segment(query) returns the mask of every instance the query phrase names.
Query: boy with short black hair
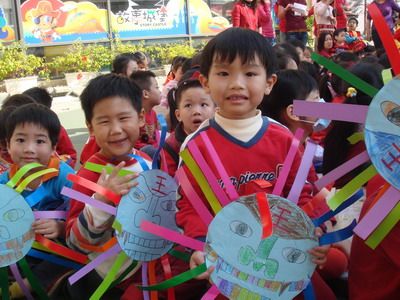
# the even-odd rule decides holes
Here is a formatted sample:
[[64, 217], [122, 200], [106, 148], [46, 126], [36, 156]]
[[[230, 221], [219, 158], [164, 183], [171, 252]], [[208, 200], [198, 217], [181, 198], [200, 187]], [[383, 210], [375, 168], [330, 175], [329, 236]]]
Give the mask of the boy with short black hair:
[[[78, 171], [77, 175], [103, 186], [118, 195], [125, 195], [135, 184], [133, 180], [137, 175], [131, 174], [121, 177], [117, 176], [119, 170], [123, 168], [136, 173], [143, 170], [139, 162], [129, 155], [134, 154], [143, 155], [134, 149], [134, 145], [139, 137], [139, 129], [145, 123], [141, 103], [142, 92], [136, 84], [127, 78], [113, 74], [106, 74], [91, 80], [80, 96], [82, 108], [84, 112], [87, 126], [91, 135], [95, 136], [97, 144], [100, 148], [99, 152], [90, 157], [88, 161], [93, 163], [115, 167], [115, 171], [111, 175], [99, 174], [88, 170], [83, 167]], [[91, 260], [100, 254], [92, 250], [97, 246], [106, 244], [114, 235], [112, 224], [114, 220], [114, 216], [88, 204], [84, 204], [75, 200], [71, 200], [70, 210], [67, 220], [66, 232], [68, 245], [72, 248], [88, 254]], [[67, 299], [88, 299], [101, 283], [117, 257], [113, 256], [97, 266], [95, 270], [91, 272], [73, 285], [65, 285], [56, 298], [68, 295]], [[115, 205], [102, 196], [87, 188], [74, 184], [73, 188], [78, 191], [110, 205]], [[117, 287], [110, 290], [104, 295], [105, 299], [119, 299], [124, 291]], [[123, 273], [133, 262], [129, 259], [123, 264], [118, 272], [117, 277]], [[139, 263], [125, 278], [129, 278], [140, 267]], [[147, 158], [146, 162], [149, 167], [151, 162]]]
[[157, 146], [156, 131], [158, 127], [157, 118], [156, 112], [154, 111], [153, 107], [159, 105], [161, 100], [161, 95], [156, 77], [154, 73], [150, 71], [135, 71], [129, 78], [136, 83], [140, 87], [142, 91], [142, 103], [145, 115], [145, 124], [140, 129], [140, 136], [135, 146], [136, 149], [140, 149], [147, 145], [155, 147]]
[[[276, 81], [276, 57], [271, 47], [264, 37], [257, 32], [240, 28], [230, 28], [220, 33], [207, 43], [203, 51], [200, 72], [200, 80], [204, 88], [211, 96], [218, 108], [214, 118], [204, 122], [196, 132], [191, 136], [190, 141], [195, 142], [207, 162], [212, 160], [199, 133], [204, 131], [213, 143], [216, 152], [220, 154], [228, 176], [241, 196], [260, 192], [271, 193], [278, 177], [278, 171], [282, 166], [291, 145], [293, 136], [288, 129], [279, 124], [261, 116], [261, 112], [257, 109], [266, 94], [269, 94]], [[202, 240], [206, 237], [207, 229], [185, 194], [177, 203], [179, 210], [176, 215], [177, 225], [183, 228], [185, 235]], [[287, 195], [293, 183], [301, 158], [298, 151], [284, 188], [283, 193]], [[314, 263], [321, 265], [325, 263], [328, 247], [317, 247], [310, 250]], [[311, 200], [312, 186], [307, 183], [302, 192], [298, 203], [301, 208]], [[265, 174], [264, 178], [271, 185], [258, 185], [248, 179], [244, 182], [241, 178], [252, 178], [245, 174]], [[192, 268], [204, 263], [204, 253], [196, 250], [191, 257], [190, 264]], [[199, 188], [185, 166], [184, 167], [198, 193], [202, 195]], [[209, 270], [198, 277], [200, 279], [208, 279], [213, 270]], [[209, 166], [215, 174], [219, 174], [213, 163]], [[333, 296], [331, 291], [324, 294]], [[318, 229], [317, 234], [322, 234]]]

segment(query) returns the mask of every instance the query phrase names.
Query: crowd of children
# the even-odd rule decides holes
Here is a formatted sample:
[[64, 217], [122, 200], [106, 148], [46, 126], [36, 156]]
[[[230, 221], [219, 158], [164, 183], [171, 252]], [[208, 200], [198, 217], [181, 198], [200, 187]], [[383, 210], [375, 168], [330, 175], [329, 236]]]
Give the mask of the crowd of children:
[[[293, 100], [369, 105], [372, 98], [351, 86], [310, 60], [312, 49], [294, 41], [271, 46], [270, 41], [255, 31], [231, 27], [210, 40], [200, 54], [193, 58], [180, 57], [174, 58], [169, 75], [161, 93], [155, 74], [149, 68], [150, 58], [142, 53], [125, 53], [115, 57], [111, 74], [101, 75], [90, 81], [79, 97], [90, 137], [80, 156], [81, 164], [88, 162], [115, 167], [111, 174], [93, 172], [81, 166], [76, 173], [81, 177], [97, 183], [118, 195], [126, 195], [135, 184], [135, 177], [144, 169], [143, 162], [151, 168], [153, 154], [158, 146], [156, 108], [162, 106], [168, 109], [167, 114], [169, 135], [162, 149], [164, 158], [160, 166], [173, 177], [178, 167], [187, 168], [179, 159], [179, 152], [185, 148], [189, 140], [194, 141], [207, 161], [212, 160], [200, 133], [206, 134], [210, 138], [217, 153], [221, 155], [226, 172], [240, 196], [261, 192], [271, 193], [289, 149], [296, 129], [302, 128], [304, 133], [299, 150], [296, 154], [283, 191], [283, 196], [287, 196], [294, 181], [304, 149], [303, 144], [311, 139], [325, 149], [321, 157], [322, 165], [311, 168], [297, 204], [312, 218], [318, 217], [329, 210], [326, 202], [331, 186], [319, 191], [314, 186], [318, 173], [327, 173], [348, 159], [365, 150], [363, 142], [351, 146], [346, 139], [350, 135], [363, 129], [353, 123], [336, 122], [294, 115]], [[114, 216], [95, 207], [61, 195], [61, 190], [65, 185], [108, 205], [114, 205], [102, 195], [66, 179], [72, 173], [78, 156], [57, 116], [51, 109], [52, 98], [44, 89], [36, 88], [10, 97], [3, 102], [0, 112], [1, 183], [5, 184], [18, 170], [27, 164], [36, 162], [45, 167], [55, 168], [58, 172], [38, 178], [29, 184], [22, 195], [27, 196], [39, 187], [47, 189], [46, 196], [34, 206], [33, 210], [68, 210], [66, 220], [37, 219], [31, 227], [34, 233], [59, 242], [94, 259], [101, 254], [100, 249], [114, 237]], [[332, 283], [348, 273], [349, 281], [350, 299], [367, 299], [372, 289], [380, 289], [372, 299], [397, 299], [400, 295], [398, 276], [391, 277], [391, 273], [400, 272], [398, 258], [387, 244], [372, 251], [355, 238], [355, 247], [351, 253], [337, 245], [316, 247], [309, 250], [313, 261], [318, 267], [311, 278], [317, 299], [336, 299], [338, 290], [332, 290]], [[382, 74], [383, 67], [374, 55], [366, 52], [365, 44], [356, 31], [357, 19], [349, 18], [347, 31], [343, 28], [332, 31], [321, 31], [318, 46], [319, 53], [330, 58], [377, 89], [383, 87]], [[88, 299], [102, 282], [117, 257], [113, 254], [76, 283], [71, 285], [62, 275], [71, 274], [72, 270], [55, 266], [47, 261], [34, 260], [30, 262], [34, 273], [53, 299]], [[116, 276], [124, 274], [124, 278], [104, 294], [104, 299], [143, 299], [143, 293], [135, 286], [141, 284], [140, 264], [129, 259], [123, 263]], [[204, 241], [208, 230], [182, 189], [178, 189], [176, 221], [185, 235]], [[209, 286], [210, 268], [196, 279], [174, 289], [177, 299], [201, 299]], [[188, 263], [175, 259], [170, 259], [173, 276], [200, 265], [205, 261], [203, 251], [193, 251]], [[359, 275], [365, 270], [382, 270], [377, 263], [367, 267], [370, 262], [385, 260], [390, 272], [380, 284], [374, 273]], [[265, 185], [239, 179], [250, 173], [268, 174]], [[333, 218], [315, 230], [317, 236], [334, 229], [337, 221]], [[21, 288], [11, 279], [9, 290], [13, 299], [24, 297]], [[339, 189], [365, 166], [332, 184]], [[206, 201], [195, 180], [189, 176], [194, 190]], [[373, 184], [376, 192], [385, 182], [379, 177]], [[117, 176], [121, 169], [134, 171], [128, 175]], [[166, 293], [159, 293], [160, 300], [166, 298]], [[294, 299], [304, 299], [302, 293]], [[164, 280], [163, 276], [157, 274], [157, 279]], [[210, 166], [216, 175], [216, 166]], [[363, 287], [363, 280], [369, 283]]]

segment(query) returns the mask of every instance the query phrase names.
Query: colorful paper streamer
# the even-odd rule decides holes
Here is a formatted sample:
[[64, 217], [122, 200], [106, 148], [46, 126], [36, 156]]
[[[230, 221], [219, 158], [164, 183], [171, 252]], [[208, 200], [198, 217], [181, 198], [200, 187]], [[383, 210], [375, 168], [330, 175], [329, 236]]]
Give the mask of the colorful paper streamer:
[[[148, 276], [147, 278], [148, 270], [148, 264], [147, 262], [143, 262], [142, 265], [142, 283], [144, 286], [148, 286]], [[148, 291], [147, 290], [143, 290], [143, 296], [144, 300], [150, 300], [150, 295]]]
[[220, 293], [216, 285], [212, 285], [210, 289], [206, 292], [201, 299], [202, 300], [212, 300], [216, 299], [216, 298]]
[[0, 270], [0, 286], [2, 293], [2, 300], [9, 300], [9, 296], [8, 277], [8, 272], [6, 267], [1, 267]]
[[[103, 170], [105, 170], [108, 175], [112, 173], [115, 167], [114, 167], [107, 165], [96, 164], [91, 162], [86, 162], [84, 166], [84, 168], [90, 171], [98, 173], [102, 173]], [[118, 176], [124, 176], [132, 174], [134, 174], [134, 172], [125, 169], [121, 169], [118, 173]]]
[[51, 169], [47, 169], [36, 172], [30, 175], [24, 179], [22, 181], [15, 189], [16, 192], [20, 193], [34, 180], [38, 178], [47, 174], [56, 173], [58, 173], [58, 170], [53, 168], [49, 168]]
[[16, 173], [16, 174], [5, 184], [11, 188], [14, 188], [26, 173], [35, 168], [42, 167], [43, 167], [41, 164], [37, 163], [32, 163], [28, 164], [19, 169]]
[[[23, 292], [25, 296], [28, 300], [32, 300], [34, 299], [29, 289], [26, 285], [22, 277], [16, 264], [12, 264], [9, 266], [14, 278], [20, 287]], [[8, 283], [8, 278], [6, 282]], [[8, 285], [7, 288], [8, 290]], [[2, 291], [4, 291], [3, 289]]]
[[319, 242], [320, 246], [327, 245], [339, 242], [344, 240], [352, 236], [353, 234], [353, 230], [357, 224], [356, 220], [353, 220], [351, 224], [344, 228], [336, 231], [327, 233], [320, 237]]
[[54, 210], [56, 211], [33, 211], [33, 213], [35, 217], [35, 219], [66, 219], [67, 213], [66, 211], [58, 211]]
[[33, 257], [51, 262], [51, 263], [66, 267], [67, 268], [78, 270], [83, 267], [81, 266], [83, 265], [75, 263], [69, 260], [63, 259], [59, 257], [54, 255], [41, 252], [34, 249], [30, 249], [27, 255]]
[[41, 300], [45, 300], [49, 299], [45, 290], [44, 290], [39, 282], [30, 269], [28, 264], [25, 258], [22, 258], [18, 263], [18, 264], [21, 269], [23, 274], [30, 284], [32, 289], [37, 295]]
[[270, 210], [268, 201], [267, 196], [265, 193], [257, 193], [256, 196], [257, 201], [259, 210], [262, 228], [262, 239], [264, 239], [272, 235], [273, 231], [273, 227], [272, 218]]

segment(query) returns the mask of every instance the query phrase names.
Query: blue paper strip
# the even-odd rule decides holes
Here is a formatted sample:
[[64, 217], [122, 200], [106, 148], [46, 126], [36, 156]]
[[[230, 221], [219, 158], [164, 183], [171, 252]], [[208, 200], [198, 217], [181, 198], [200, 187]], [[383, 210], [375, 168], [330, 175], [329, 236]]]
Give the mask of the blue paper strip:
[[319, 242], [320, 246], [327, 245], [342, 241], [352, 236], [353, 234], [353, 230], [357, 224], [356, 220], [354, 219], [352, 223], [346, 227], [337, 231], [324, 234], [321, 238], [320, 236]]
[[137, 160], [141, 166], [143, 170], [144, 171], [150, 170], [149, 169], [149, 168], [146, 162], [143, 157], [142, 157], [138, 155], [133, 154], [129, 154], [129, 156]]
[[76, 263], [68, 260], [63, 259], [53, 255], [44, 253], [40, 251], [34, 250], [36, 249], [32, 249], [26, 254], [29, 256], [48, 261], [52, 263], [60, 265], [69, 268], [73, 269], [78, 270], [83, 267], [82, 266], [82, 265]]
[[46, 196], [48, 191], [46, 189], [44, 186], [45, 185], [42, 185], [39, 187], [33, 192], [28, 196], [25, 199], [28, 204], [31, 208], [35, 206], [37, 204]]
[[158, 114], [157, 117], [159, 123], [161, 128], [161, 134], [158, 147], [152, 159], [153, 159], [152, 165], [152, 169], [157, 169], [159, 168], [158, 159], [159, 161], [159, 156], [165, 142], [167, 131], [167, 124], [165, 118], [162, 114]]
[[351, 205], [357, 201], [362, 197], [364, 196], [364, 192], [363, 189], [359, 189], [356, 193], [340, 205], [337, 209], [333, 211], [331, 210], [326, 213], [320, 217], [312, 220], [314, 226], [318, 227], [322, 224], [330, 219]]
[[309, 284], [307, 286], [304, 290], [303, 292], [304, 298], [306, 300], [316, 300], [316, 299], [313, 286], [311, 280], [310, 280]]

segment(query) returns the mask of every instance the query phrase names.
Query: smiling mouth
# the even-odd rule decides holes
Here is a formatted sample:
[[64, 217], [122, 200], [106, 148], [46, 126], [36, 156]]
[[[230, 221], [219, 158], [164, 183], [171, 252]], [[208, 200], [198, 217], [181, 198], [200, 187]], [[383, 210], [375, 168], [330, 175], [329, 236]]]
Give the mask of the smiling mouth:
[[110, 141], [107, 143], [112, 144], [119, 144], [124, 142], [128, 139], [127, 138], [123, 138], [125, 139], [122, 139], [114, 141]]

